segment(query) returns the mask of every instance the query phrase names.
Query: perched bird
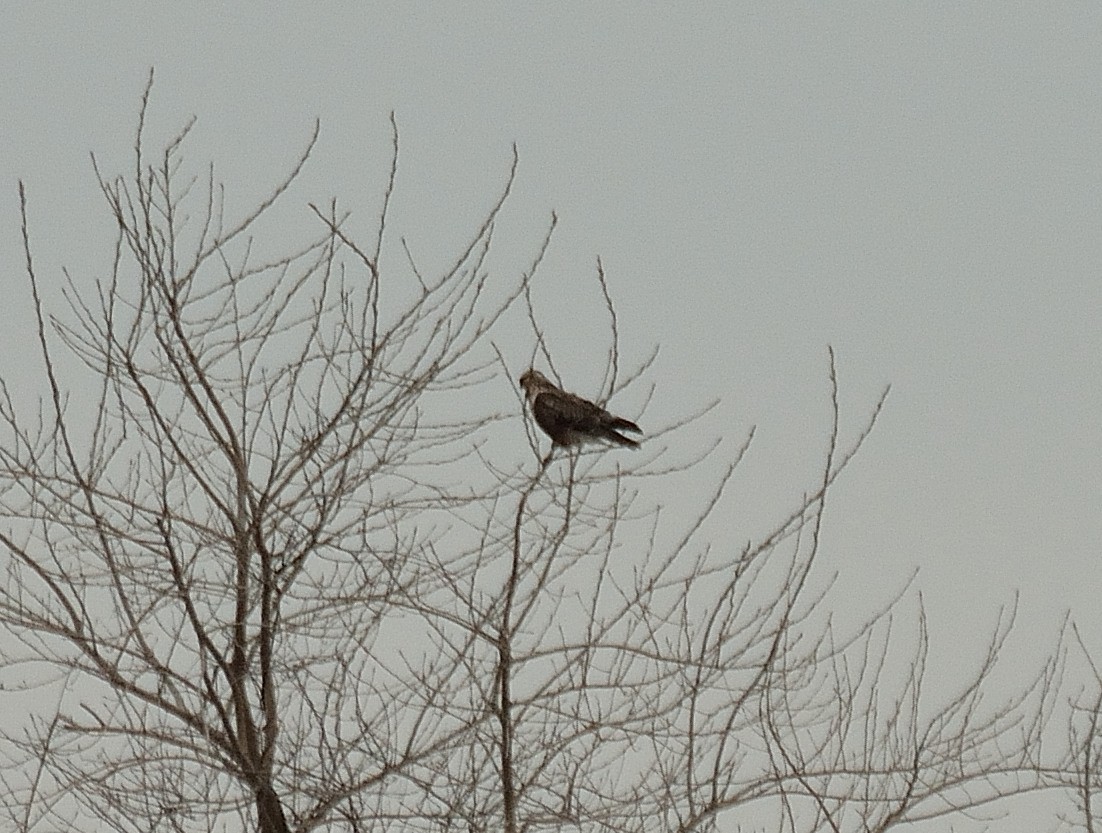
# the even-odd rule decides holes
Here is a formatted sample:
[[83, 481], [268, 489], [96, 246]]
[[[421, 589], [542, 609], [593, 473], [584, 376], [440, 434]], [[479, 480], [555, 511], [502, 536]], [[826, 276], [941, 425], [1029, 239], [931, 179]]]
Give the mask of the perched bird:
[[618, 432], [624, 430], [641, 433], [641, 429], [634, 422], [611, 414], [599, 405], [560, 389], [538, 371], [530, 369], [520, 377], [519, 382], [525, 392], [536, 423], [553, 441], [555, 445], [570, 446], [579, 445], [586, 442], [606, 440], [634, 448], [640, 443]]

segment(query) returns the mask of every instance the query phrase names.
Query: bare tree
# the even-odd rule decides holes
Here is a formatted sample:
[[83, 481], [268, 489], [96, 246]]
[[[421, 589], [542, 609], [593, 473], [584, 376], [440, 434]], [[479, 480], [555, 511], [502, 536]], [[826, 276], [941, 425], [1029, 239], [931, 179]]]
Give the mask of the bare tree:
[[[914, 633], [899, 635], [899, 605], [891, 599], [847, 631], [831, 621], [832, 573], [820, 566], [821, 523], [829, 492], [877, 421], [883, 396], [848, 445], [844, 443], [831, 353], [832, 425], [818, 481], [794, 492], [793, 505], [767, 534], [738, 546], [729, 524], [717, 545], [706, 540], [726, 510], [724, 494], [754, 438], [746, 433], [698, 513], [682, 518], [650, 504], [646, 490], [668, 477], [691, 475], [716, 446], [679, 457], [669, 450], [700, 412], [655, 431], [636, 456], [543, 450], [529, 424], [528, 447], [497, 440], [521, 427], [522, 397], [510, 382], [532, 354], [555, 365], [532, 289], [555, 225], [553, 217], [528, 266], [503, 279], [490, 264], [495, 225], [516, 174], [516, 156], [502, 190], [451, 267], [429, 277], [403, 244], [405, 267], [385, 268], [390, 200], [398, 172], [398, 131], [387, 185], [369, 242], [336, 203], [304, 212], [314, 235], [273, 255], [258, 254], [278, 232], [265, 225], [273, 205], [286, 199], [315, 146], [317, 130], [287, 176], [248, 215], [231, 221], [213, 175], [188, 179], [180, 157], [191, 123], [153, 160], [145, 147], [146, 89], [130, 177], [96, 176], [119, 231], [111, 270], [91, 286], [66, 274], [67, 311], [48, 314], [34, 258], [27, 196], [20, 187], [28, 285], [34, 304], [45, 397], [30, 413], [7, 384], [0, 385], [0, 479], [8, 576], [0, 601], [9, 687], [18, 675], [38, 703], [27, 723], [6, 733], [12, 826], [25, 832], [100, 818], [118, 830], [521, 830], [698, 831], [758, 826], [784, 830], [879, 830], [971, 809], [1040, 785], [1039, 742], [1050, 712], [1058, 668], [1046, 666], [1001, 701], [984, 696], [1013, 617], [1001, 619], [986, 659], [947, 699], [931, 701], [924, 684], [927, 642], [920, 609]], [[600, 263], [596, 279], [610, 317], [604, 395], [639, 395], [650, 360], [622, 369], [615, 307]], [[487, 390], [509, 395], [510, 414], [494, 413]], [[530, 354], [498, 347], [521, 332]], [[66, 385], [66, 372], [96, 385]]]

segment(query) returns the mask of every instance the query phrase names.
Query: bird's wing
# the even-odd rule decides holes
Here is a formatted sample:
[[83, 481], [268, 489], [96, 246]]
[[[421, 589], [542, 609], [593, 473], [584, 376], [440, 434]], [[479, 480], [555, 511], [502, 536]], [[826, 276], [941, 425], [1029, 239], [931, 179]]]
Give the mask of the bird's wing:
[[561, 443], [569, 442], [569, 435], [575, 433], [592, 434], [599, 429], [606, 414], [604, 409], [580, 397], [558, 390], [547, 390], [538, 394], [532, 404], [533, 414], [537, 422], [552, 438]]

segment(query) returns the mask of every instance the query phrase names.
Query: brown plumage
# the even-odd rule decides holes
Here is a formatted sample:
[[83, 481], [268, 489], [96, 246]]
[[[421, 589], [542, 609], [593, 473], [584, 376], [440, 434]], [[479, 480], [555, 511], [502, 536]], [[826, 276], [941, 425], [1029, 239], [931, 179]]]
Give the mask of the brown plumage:
[[641, 429], [632, 421], [612, 415], [605, 409], [594, 403], [560, 389], [538, 371], [530, 369], [520, 377], [519, 383], [525, 392], [536, 423], [553, 441], [556, 445], [569, 446], [579, 445], [585, 442], [605, 440], [633, 448], [638, 447], [640, 443], [618, 432], [624, 430], [641, 433]]

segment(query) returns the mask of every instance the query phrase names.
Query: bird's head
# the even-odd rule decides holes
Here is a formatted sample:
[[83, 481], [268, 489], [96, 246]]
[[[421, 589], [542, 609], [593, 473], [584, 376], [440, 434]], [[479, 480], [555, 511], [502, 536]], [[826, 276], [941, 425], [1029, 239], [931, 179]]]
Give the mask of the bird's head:
[[519, 379], [519, 383], [529, 397], [543, 390], [554, 388], [554, 385], [541, 373], [533, 369], [528, 369]]

